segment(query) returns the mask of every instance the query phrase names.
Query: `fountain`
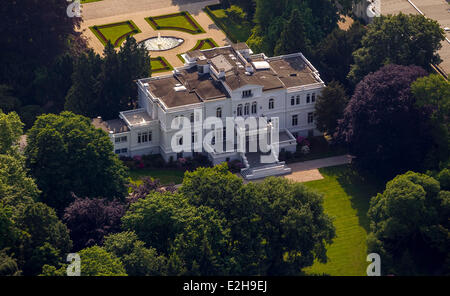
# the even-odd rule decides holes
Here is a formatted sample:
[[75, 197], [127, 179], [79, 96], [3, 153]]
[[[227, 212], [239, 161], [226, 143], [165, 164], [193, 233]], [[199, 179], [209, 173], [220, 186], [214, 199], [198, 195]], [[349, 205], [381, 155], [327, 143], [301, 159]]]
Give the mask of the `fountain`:
[[157, 37], [153, 37], [143, 41], [140, 43], [143, 43], [146, 49], [150, 51], [163, 51], [167, 50], [172, 49], [182, 44], [184, 41], [183, 39], [174, 37], [166, 36], [161, 36], [161, 32], [160, 34], [159, 32]]

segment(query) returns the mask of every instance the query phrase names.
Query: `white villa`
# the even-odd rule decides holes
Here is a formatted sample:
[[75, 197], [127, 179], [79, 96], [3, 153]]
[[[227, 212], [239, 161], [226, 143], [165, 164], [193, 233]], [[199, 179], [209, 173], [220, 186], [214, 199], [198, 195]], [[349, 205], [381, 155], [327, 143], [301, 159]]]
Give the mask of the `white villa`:
[[[114, 152], [122, 156], [131, 156], [153, 154], [161, 154], [166, 161], [192, 156], [196, 152], [188, 151], [176, 153], [171, 147], [171, 139], [179, 130], [170, 129], [172, 120], [182, 117], [197, 122], [193, 110], [202, 110], [203, 119], [214, 116], [223, 120], [228, 117], [265, 117], [268, 122], [268, 130], [273, 128], [270, 118], [279, 117], [279, 150], [296, 151], [296, 136], [318, 135], [314, 120], [315, 100], [325, 86], [314, 66], [300, 53], [270, 58], [262, 54], [254, 54], [244, 42], [228, 46], [189, 52], [183, 55], [186, 62], [184, 66], [176, 69], [169, 75], [137, 80], [138, 87], [139, 109], [120, 112], [119, 119], [104, 121], [99, 117], [93, 120], [94, 125], [108, 132], [114, 145]], [[236, 159], [241, 160], [245, 167], [242, 171], [243, 176], [250, 180], [271, 175], [287, 174], [291, 170], [276, 158], [269, 164], [260, 162], [260, 152], [239, 152], [235, 149], [219, 151], [212, 148], [212, 152], [200, 152], [207, 154], [213, 164]], [[222, 142], [225, 147], [227, 140], [226, 131], [216, 132], [214, 142]], [[199, 136], [192, 130], [192, 144], [203, 138], [208, 131]], [[245, 130], [247, 142], [250, 137], [255, 137], [251, 130]]]

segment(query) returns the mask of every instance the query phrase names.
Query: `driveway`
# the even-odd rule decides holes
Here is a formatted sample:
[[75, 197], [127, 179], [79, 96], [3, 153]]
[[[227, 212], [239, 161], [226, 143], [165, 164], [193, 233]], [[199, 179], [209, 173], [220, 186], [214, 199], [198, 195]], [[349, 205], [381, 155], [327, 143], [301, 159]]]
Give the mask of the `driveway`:
[[82, 15], [84, 20], [90, 20], [94, 19], [135, 13], [139, 12], [156, 10], [179, 7], [185, 10], [187, 6], [191, 9], [201, 9], [206, 5], [201, 2], [212, 2], [213, 5], [220, 2], [217, 0], [213, 1], [197, 0], [104, 0], [100, 1], [83, 4]]
[[[292, 163], [287, 165], [292, 170], [291, 174], [283, 176], [283, 177], [296, 182], [307, 182], [311, 181], [320, 180], [324, 178], [321, 174], [318, 169], [322, 168], [342, 165], [351, 164], [353, 157], [349, 155], [342, 155], [340, 156], [331, 157], [308, 161]], [[261, 182], [265, 179], [260, 179], [256, 180], [251, 180], [253, 181], [244, 180], [244, 183], [255, 182]], [[238, 176], [242, 177], [239, 173]]]

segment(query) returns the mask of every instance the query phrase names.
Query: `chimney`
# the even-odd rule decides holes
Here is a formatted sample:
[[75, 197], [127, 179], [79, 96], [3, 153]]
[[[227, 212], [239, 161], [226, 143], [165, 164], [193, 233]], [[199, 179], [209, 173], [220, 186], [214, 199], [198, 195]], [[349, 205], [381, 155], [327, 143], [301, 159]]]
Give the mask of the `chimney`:
[[249, 73], [253, 73], [254, 71], [254, 70], [251, 64], [250, 63], [246, 63], [245, 67], [245, 71]]
[[100, 123], [104, 122], [103, 121], [101, 116], [98, 116], [97, 118], [99, 122]]

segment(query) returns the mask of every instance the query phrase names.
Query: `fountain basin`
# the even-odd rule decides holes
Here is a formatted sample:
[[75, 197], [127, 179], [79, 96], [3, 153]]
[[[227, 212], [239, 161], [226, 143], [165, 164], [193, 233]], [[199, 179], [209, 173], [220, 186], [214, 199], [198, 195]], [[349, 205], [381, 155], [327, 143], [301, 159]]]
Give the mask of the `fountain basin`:
[[153, 37], [140, 42], [140, 43], [144, 44], [144, 47], [149, 51], [164, 51], [172, 49], [177, 47], [184, 43], [184, 39], [168, 36], [159, 36], [157, 37]]

